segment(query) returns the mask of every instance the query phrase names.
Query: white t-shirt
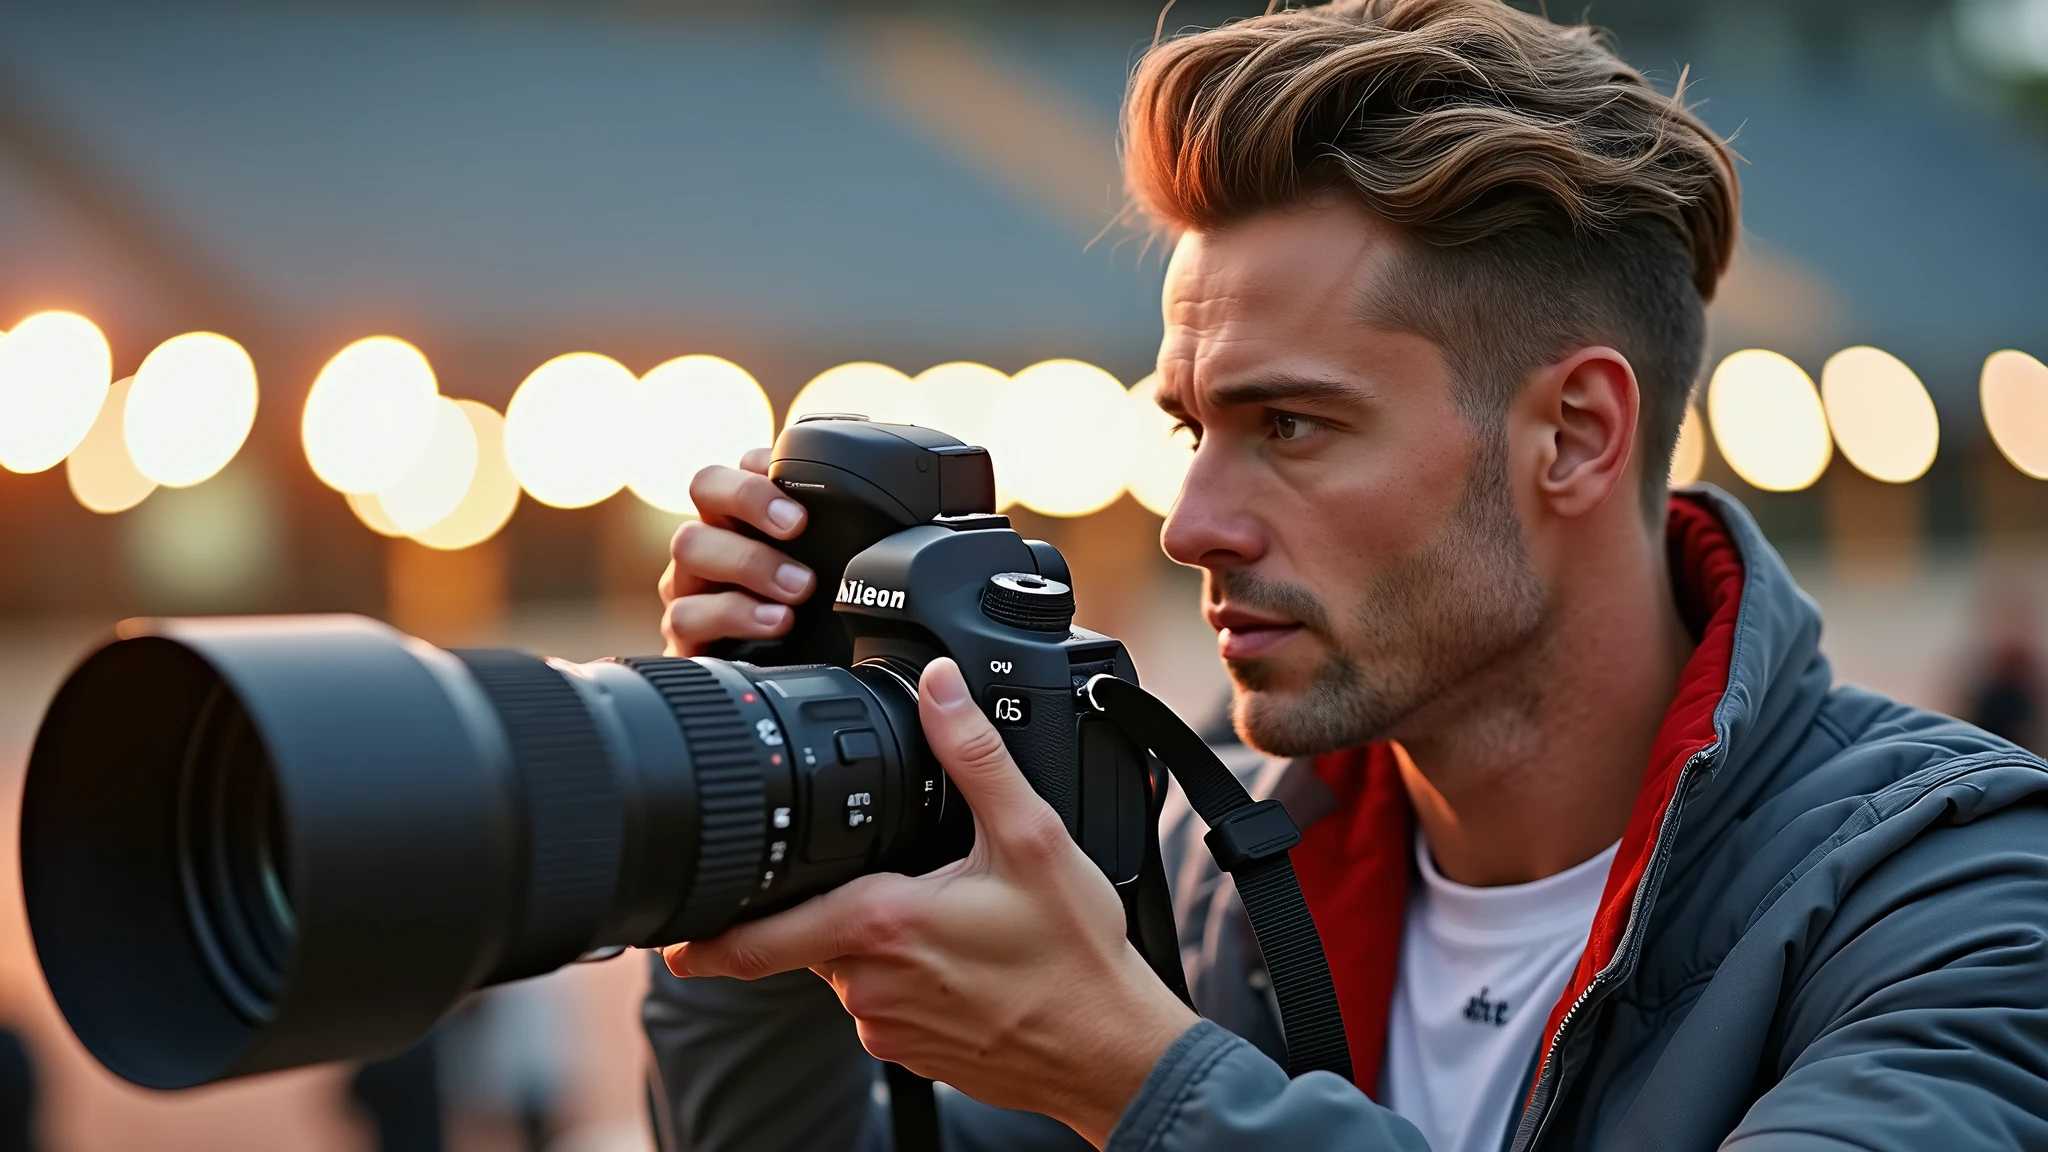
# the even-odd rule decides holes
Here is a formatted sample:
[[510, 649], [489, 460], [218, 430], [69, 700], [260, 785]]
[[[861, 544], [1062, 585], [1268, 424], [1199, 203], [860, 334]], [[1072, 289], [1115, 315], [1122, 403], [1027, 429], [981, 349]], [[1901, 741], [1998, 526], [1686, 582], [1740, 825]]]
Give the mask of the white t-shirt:
[[1567, 871], [1527, 884], [1474, 888], [1446, 880], [1437, 870], [1419, 831], [1415, 843], [1418, 876], [1407, 907], [1399, 971], [1392, 1006], [1380, 1099], [1419, 1128], [1433, 1152], [1499, 1152], [1511, 1114], [1518, 1111], [1528, 1067], [1537, 1053], [1550, 1012], [1567, 985], [1585, 945], [1618, 844]]

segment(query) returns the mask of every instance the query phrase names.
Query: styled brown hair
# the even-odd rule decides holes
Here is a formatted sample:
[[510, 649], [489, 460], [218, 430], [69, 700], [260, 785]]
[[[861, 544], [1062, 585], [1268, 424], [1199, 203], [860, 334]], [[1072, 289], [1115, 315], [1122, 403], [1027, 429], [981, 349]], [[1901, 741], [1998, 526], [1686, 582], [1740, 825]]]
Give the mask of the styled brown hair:
[[1627, 356], [1640, 382], [1646, 507], [1660, 515], [1670, 454], [1705, 350], [1705, 307], [1732, 255], [1739, 226], [1739, 188], [1725, 144], [1683, 104], [1683, 78], [1671, 96], [1659, 93], [1590, 27], [1559, 25], [1492, 0], [1339, 0], [1316, 7], [1284, 10], [1156, 43], [1135, 68], [1124, 113], [1126, 180], [1137, 207], [1166, 226], [1205, 231], [1330, 191], [1349, 194], [1408, 238], [1394, 278], [1361, 306], [1366, 319], [1426, 335], [1444, 348], [1459, 384], [1461, 405], [1480, 428], [1496, 430], [1528, 373], [1582, 343], [1608, 343]]

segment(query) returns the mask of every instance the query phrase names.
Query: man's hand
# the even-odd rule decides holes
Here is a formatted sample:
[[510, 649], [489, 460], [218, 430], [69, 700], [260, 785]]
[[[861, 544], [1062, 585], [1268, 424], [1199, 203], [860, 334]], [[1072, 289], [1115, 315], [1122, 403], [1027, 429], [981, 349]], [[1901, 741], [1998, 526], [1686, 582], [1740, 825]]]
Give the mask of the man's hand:
[[750, 979], [807, 966], [829, 981], [852, 1016], [866, 1050], [994, 1105], [1051, 1114], [1100, 1147], [1166, 1047], [1198, 1018], [1161, 983], [1126, 939], [1123, 910], [1111, 884], [1073, 842], [1058, 816], [1025, 782], [997, 733], [973, 702], [956, 664], [940, 658], [924, 670], [919, 711], [930, 746], [975, 814], [976, 839], [968, 857], [922, 877], [870, 874], [774, 916], [735, 927], [712, 940], [671, 947], [665, 957], [677, 975], [723, 975]]
[[804, 601], [816, 585], [814, 574], [779, 551], [732, 529], [743, 522], [778, 540], [794, 539], [806, 524], [805, 508], [787, 497], [768, 479], [769, 449], [748, 451], [738, 469], [716, 466], [704, 468], [693, 478], [689, 492], [701, 518], [684, 523], [671, 541], [672, 560], [657, 586], [665, 607], [661, 629], [670, 656], [696, 656], [719, 639], [767, 639], [785, 634], [795, 619], [790, 606]]

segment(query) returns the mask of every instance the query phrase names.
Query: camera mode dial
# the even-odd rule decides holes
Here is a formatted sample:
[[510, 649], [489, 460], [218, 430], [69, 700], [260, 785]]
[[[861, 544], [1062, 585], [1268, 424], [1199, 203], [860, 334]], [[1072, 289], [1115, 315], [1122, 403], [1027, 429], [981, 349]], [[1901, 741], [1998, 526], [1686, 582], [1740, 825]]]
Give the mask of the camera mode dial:
[[1068, 629], [1075, 610], [1074, 594], [1067, 584], [1032, 573], [1011, 572], [993, 575], [983, 590], [982, 613], [998, 622], [1023, 629], [1064, 634]]

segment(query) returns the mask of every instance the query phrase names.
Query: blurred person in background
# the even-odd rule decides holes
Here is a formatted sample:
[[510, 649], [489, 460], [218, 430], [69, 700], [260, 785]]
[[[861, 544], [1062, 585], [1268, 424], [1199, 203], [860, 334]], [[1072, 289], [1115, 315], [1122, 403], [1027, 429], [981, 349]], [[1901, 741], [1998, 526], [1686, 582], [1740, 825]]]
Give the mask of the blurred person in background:
[[2018, 638], [2007, 638], [1992, 649], [1971, 692], [1967, 715], [1972, 722], [1992, 733], [2029, 749], [2038, 749], [2041, 703], [2039, 661], [2031, 645]]
[[33, 1058], [22, 1035], [12, 1028], [0, 1028], [0, 1152], [31, 1152], [40, 1146], [36, 1136], [37, 1120], [37, 1085]]
[[366, 1115], [376, 1135], [377, 1152], [443, 1152], [444, 1123], [436, 1049], [440, 1028], [405, 1051], [386, 1059], [364, 1063], [350, 1079], [349, 1096]]
[[1964, 715], [1982, 728], [2038, 753], [2042, 749], [2042, 671], [2035, 638], [2037, 617], [2029, 591], [2022, 581], [2010, 578], [1991, 589], [1983, 599], [1983, 650], [1968, 685]]
[[[1592, 34], [1486, 0], [1341, 0], [1166, 40], [1137, 64], [1125, 110], [1126, 176], [1139, 208], [1179, 236], [1165, 282], [1160, 399], [1200, 441], [1162, 546], [1206, 575], [1203, 607], [1233, 680], [1236, 731], [1270, 758], [1238, 765], [1254, 794], [1279, 797], [1305, 831], [1292, 857], [1331, 964], [1357, 1082], [1321, 1071], [1290, 1079], [1268, 983], [1236, 894], [1198, 846], [1200, 826], [1176, 803], [1162, 832], [1197, 1017], [1158, 981], [1127, 941], [1118, 897], [1021, 777], [949, 660], [927, 667], [920, 690], [924, 732], [977, 817], [968, 858], [924, 877], [877, 875], [668, 954], [645, 1009], [680, 1143], [691, 1150], [885, 1148], [889, 1138], [870, 1053], [957, 1088], [939, 1098], [949, 1148], [1311, 1149], [2048, 1147], [2048, 765], [1990, 732], [1832, 682], [1818, 614], [1740, 504], [1711, 487], [1667, 492], [1668, 460], [1704, 355], [1705, 311], [1739, 236], [1738, 187], [1727, 149], [1676, 97], [1660, 94]], [[767, 480], [764, 453], [700, 475], [662, 587], [672, 653], [778, 635], [822, 578], [732, 528], [744, 522], [781, 541], [804, 531], [804, 511]]]
[[542, 977], [498, 986], [474, 995], [436, 1030], [436, 1048], [448, 1112], [451, 1141], [456, 1147], [544, 1152], [562, 1132], [561, 1113], [569, 1085], [569, 1029], [567, 995], [562, 979]]

